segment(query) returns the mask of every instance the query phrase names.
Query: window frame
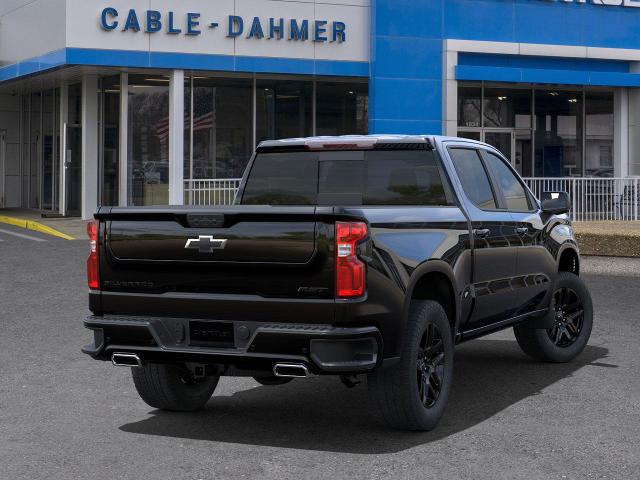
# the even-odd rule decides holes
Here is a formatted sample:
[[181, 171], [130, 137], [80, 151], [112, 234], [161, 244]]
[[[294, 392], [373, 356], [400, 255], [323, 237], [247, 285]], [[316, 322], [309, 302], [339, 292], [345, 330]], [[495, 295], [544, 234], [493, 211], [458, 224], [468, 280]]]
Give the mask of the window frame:
[[[446, 145], [446, 149], [459, 183], [463, 194], [473, 207], [484, 212], [502, 212], [506, 211], [504, 205], [501, 191], [496, 189], [492, 176], [481, 154], [481, 146], [477, 144], [457, 144]], [[474, 150], [487, 177], [488, 182], [497, 208], [482, 208], [476, 204], [469, 196], [461, 180], [459, 171], [457, 169], [456, 163], [452, 154], [451, 150]]]
[[[526, 184], [522, 180], [509, 161], [497, 150], [485, 147], [480, 147], [479, 150], [482, 161], [488, 174], [495, 192], [497, 192], [500, 200], [499, 203], [501, 206], [500, 210], [516, 213], [533, 213], [537, 212], [539, 206]], [[529, 206], [529, 210], [517, 210], [508, 208], [506, 197], [498, 180], [497, 175], [487, 160], [486, 155], [495, 155], [502, 163], [506, 165], [508, 169], [514, 176], [517, 182], [523, 188]]]

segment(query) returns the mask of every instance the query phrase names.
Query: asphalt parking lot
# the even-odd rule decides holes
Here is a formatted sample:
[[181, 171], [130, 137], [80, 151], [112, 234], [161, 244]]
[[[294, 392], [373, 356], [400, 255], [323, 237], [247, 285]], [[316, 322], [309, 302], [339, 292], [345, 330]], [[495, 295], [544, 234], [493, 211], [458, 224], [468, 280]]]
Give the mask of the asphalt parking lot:
[[84, 269], [88, 245], [83, 241], [66, 241], [0, 224], [0, 479], [237, 479], [243, 478], [280, 479], [323, 478], [580, 479], [585, 478], [636, 479], [640, 477], [640, 260], [585, 259], [584, 274], [593, 294], [596, 317], [590, 345], [575, 362], [563, 365], [537, 364], [521, 353], [510, 330], [456, 348], [455, 379], [449, 407], [439, 428], [431, 433], [413, 433], [388, 430], [368, 414], [365, 383], [347, 391], [336, 378], [312, 378], [274, 387], [261, 386], [251, 379], [224, 378], [204, 412], [184, 414], [157, 412], [137, 398], [127, 369], [91, 360], [80, 353], [80, 347], [90, 339], [80, 322], [87, 311]]

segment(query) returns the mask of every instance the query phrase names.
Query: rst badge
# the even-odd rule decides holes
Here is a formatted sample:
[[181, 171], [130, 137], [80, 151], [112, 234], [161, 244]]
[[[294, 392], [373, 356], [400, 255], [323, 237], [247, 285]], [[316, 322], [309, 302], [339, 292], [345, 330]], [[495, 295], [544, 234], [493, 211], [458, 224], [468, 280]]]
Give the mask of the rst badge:
[[196, 239], [188, 239], [185, 245], [184, 249], [194, 249], [199, 251], [199, 253], [210, 253], [216, 250], [220, 250], [225, 248], [228, 239], [216, 239], [209, 235], [201, 235]]

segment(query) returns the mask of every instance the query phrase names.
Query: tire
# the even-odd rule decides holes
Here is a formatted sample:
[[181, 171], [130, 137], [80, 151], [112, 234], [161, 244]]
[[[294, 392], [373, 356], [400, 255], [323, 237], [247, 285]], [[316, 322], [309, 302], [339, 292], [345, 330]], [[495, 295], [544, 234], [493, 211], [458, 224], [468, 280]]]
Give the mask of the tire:
[[[448, 400], [453, 374], [453, 341], [448, 319], [441, 305], [433, 301], [414, 301], [411, 306], [409, 317], [403, 336], [401, 359], [391, 367], [379, 369], [368, 375], [367, 379], [370, 401], [386, 424], [394, 428], [419, 431], [429, 431], [437, 425], [443, 414]], [[432, 387], [425, 390], [423, 379]]]
[[255, 381], [262, 385], [269, 386], [273, 386], [286, 384], [292, 381], [293, 378], [282, 377], [270, 376], [262, 376], [260, 377], [253, 377]]
[[219, 381], [219, 376], [210, 376], [195, 380], [188, 369], [184, 365], [168, 364], [152, 364], [131, 368], [135, 388], [142, 400], [150, 406], [158, 409], [172, 411], [194, 411], [202, 408], [211, 397]]
[[514, 331], [517, 342], [525, 353], [537, 360], [545, 362], [564, 363], [572, 360], [583, 351], [589, 339], [593, 323], [593, 309], [591, 297], [588, 289], [580, 277], [572, 273], [566, 272], [561, 272], [556, 283], [552, 301], [550, 307], [556, 311], [556, 321], [554, 327], [547, 329], [533, 329], [525, 324], [514, 327]]

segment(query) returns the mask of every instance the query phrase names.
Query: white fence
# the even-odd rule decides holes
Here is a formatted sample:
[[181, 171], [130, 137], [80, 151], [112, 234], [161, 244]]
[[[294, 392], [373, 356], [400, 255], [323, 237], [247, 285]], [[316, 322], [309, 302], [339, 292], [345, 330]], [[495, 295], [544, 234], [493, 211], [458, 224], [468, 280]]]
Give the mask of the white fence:
[[[538, 199], [543, 191], [566, 191], [570, 196], [572, 204], [571, 218], [576, 221], [592, 221], [609, 220], [640, 221], [640, 178], [615, 178], [577, 177], [575, 178], [528, 178], [524, 179]], [[217, 179], [185, 180], [185, 203], [192, 205], [229, 205], [233, 204], [241, 179]]]
[[185, 180], [185, 203], [192, 205], [229, 205], [233, 204], [241, 179], [235, 178], [233, 179], [209, 179]]
[[528, 178], [524, 179], [538, 199], [543, 191], [567, 191], [572, 201], [571, 218], [576, 221], [598, 221], [613, 220], [636, 221], [640, 220], [640, 178], [613, 178], [580, 177], [576, 178]]

